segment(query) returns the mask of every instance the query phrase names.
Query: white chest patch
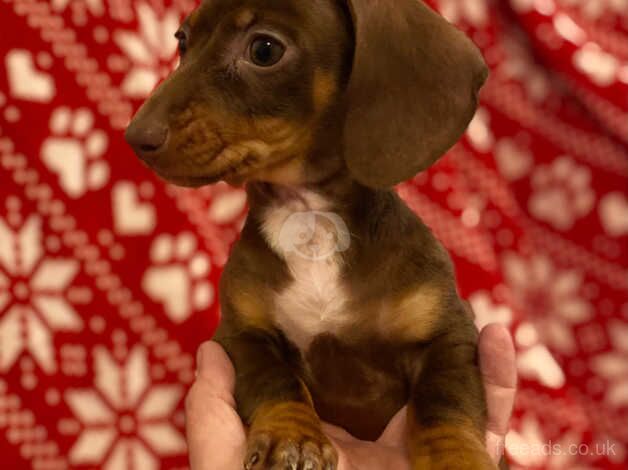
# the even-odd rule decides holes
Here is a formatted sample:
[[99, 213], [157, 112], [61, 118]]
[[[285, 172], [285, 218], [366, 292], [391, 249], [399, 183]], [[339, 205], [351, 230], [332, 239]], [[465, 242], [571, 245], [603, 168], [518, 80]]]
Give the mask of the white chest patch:
[[350, 236], [346, 224], [338, 215], [329, 211], [329, 203], [322, 197], [312, 192], [303, 191], [300, 198], [268, 208], [264, 215], [263, 234], [273, 250], [284, 259], [293, 278], [292, 282], [275, 296], [274, 321], [290, 341], [303, 351], [307, 350], [312, 339], [319, 334], [335, 331], [350, 324], [352, 318], [346, 310], [347, 293], [340, 279], [341, 265], [341, 257], [339, 253], [349, 248]]

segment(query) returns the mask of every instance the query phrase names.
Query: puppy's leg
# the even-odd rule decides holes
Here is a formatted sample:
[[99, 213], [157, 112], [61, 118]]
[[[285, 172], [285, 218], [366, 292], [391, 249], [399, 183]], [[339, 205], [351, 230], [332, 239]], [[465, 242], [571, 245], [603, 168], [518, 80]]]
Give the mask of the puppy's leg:
[[244, 464], [245, 470], [279, 469], [336, 470], [337, 454], [327, 437], [322, 433], [320, 421], [313, 408], [310, 395], [305, 386], [282, 356], [281, 347], [271, 335], [261, 332], [240, 333], [236, 336], [218, 338], [219, 342], [223, 345], [234, 363], [236, 374], [236, 399], [239, 413], [249, 428], [247, 447]]
[[462, 311], [458, 319], [443, 333], [434, 338], [423, 351], [420, 361], [422, 365], [412, 378], [413, 385], [408, 420], [409, 425], [408, 444], [414, 470], [492, 470], [497, 468], [486, 451], [485, 442], [486, 409], [483, 385], [477, 361], [477, 334], [473, 323]]

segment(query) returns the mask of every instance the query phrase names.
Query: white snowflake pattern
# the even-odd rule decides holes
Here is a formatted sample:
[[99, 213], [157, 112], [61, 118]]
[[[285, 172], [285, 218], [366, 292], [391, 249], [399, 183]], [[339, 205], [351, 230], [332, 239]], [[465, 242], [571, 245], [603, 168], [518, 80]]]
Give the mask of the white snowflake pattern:
[[153, 8], [146, 3], [140, 2], [136, 7], [139, 26], [139, 32], [119, 30], [114, 33], [114, 40], [132, 63], [130, 70], [121, 84], [122, 91], [131, 98], [144, 98], [151, 92], [160, 79], [165, 78], [175, 67], [178, 61], [175, 55], [177, 43], [173, 36], [179, 26], [179, 16], [176, 10], [171, 8], [166, 11], [160, 20]]
[[492, 323], [500, 323], [506, 326], [510, 326], [513, 318], [513, 313], [509, 306], [494, 302], [494, 301], [488, 291], [478, 291], [469, 297], [469, 301], [473, 309], [475, 316], [475, 323], [478, 329], [481, 330], [486, 326]]
[[538, 219], [548, 223], [558, 230], [568, 230], [572, 228], [576, 220], [589, 214], [595, 205], [595, 193], [591, 187], [591, 170], [587, 167], [576, 164], [570, 157], [562, 156], [553, 161], [551, 165], [541, 165], [534, 172], [531, 180], [533, 191], [528, 203], [528, 207], [532, 215]]
[[608, 385], [605, 398], [606, 402], [613, 407], [628, 407], [628, 325], [627, 323], [616, 320], [609, 322], [608, 332], [613, 346], [612, 351], [595, 356], [591, 360], [591, 367], [594, 372], [608, 381]]
[[583, 281], [582, 275], [578, 271], [557, 269], [545, 255], [536, 255], [528, 259], [522, 257], [514, 253], [510, 252], [504, 255], [503, 260], [504, 274], [519, 308], [527, 314], [530, 321], [542, 342], [561, 353], [569, 355], [576, 351], [576, 342], [572, 326], [584, 322], [592, 316], [592, 306], [579, 295]]
[[582, 436], [579, 432], [573, 431], [566, 432], [556, 441], [548, 438], [544, 433], [541, 425], [536, 417], [528, 413], [514, 427], [506, 436], [506, 449], [510, 457], [518, 464], [529, 470], [542, 470], [546, 469], [559, 470], [592, 470], [592, 468], [582, 462], [582, 457], [575, 450], [582, 442]]
[[553, 389], [560, 389], [565, 385], [566, 381], [565, 373], [552, 354], [547, 347], [542, 344], [538, 343], [538, 335], [533, 325], [527, 322], [523, 322], [517, 329], [515, 333], [515, 337], [519, 346], [524, 347], [531, 344], [531, 347], [519, 351], [516, 359], [518, 372], [521, 378], [537, 381], [544, 386]]
[[52, 334], [55, 331], [80, 331], [83, 326], [82, 320], [67, 299], [65, 294], [79, 270], [79, 263], [75, 260], [46, 256], [42, 247], [42, 236], [41, 219], [34, 215], [27, 219], [21, 227], [16, 230], [12, 229], [4, 220], [0, 218], [0, 371], [8, 371], [23, 352], [28, 352], [42, 369], [49, 374], [56, 370], [56, 365]]
[[75, 24], [79, 25], [83, 25], [87, 22], [88, 14], [98, 17], [102, 16], [104, 13], [104, 7], [103, 0], [51, 0], [51, 6], [54, 11], [63, 11], [70, 7], [72, 12], [72, 18]]
[[115, 470], [125, 468], [152, 470], [159, 468], [159, 457], [182, 455], [186, 449], [185, 439], [172, 423], [171, 419], [183, 395], [183, 387], [177, 384], [152, 384], [149, 377], [147, 352], [144, 347], [138, 345], [132, 349], [124, 363], [118, 363], [105, 347], [95, 347], [93, 352], [95, 376], [95, 389], [68, 389], [64, 399], [83, 427], [68, 456], [73, 465], [96, 465], [104, 470]]

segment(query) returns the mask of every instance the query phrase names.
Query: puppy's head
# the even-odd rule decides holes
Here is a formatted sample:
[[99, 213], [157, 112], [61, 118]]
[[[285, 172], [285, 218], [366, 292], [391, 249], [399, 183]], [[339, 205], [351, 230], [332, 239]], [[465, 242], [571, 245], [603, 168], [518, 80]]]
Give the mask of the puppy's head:
[[392, 186], [426, 168], [456, 142], [470, 121], [477, 104], [477, 94], [486, 77], [486, 67], [476, 47], [460, 32], [418, 0], [229, 0], [205, 0], [196, 12], [190, 15], [177, 33], [181, 57], [180, 67], [159, 87], [136, 114], [125, 135], [137, 154], [162, 177], [178, 185], [198, 186], [222, 180], [234, 183], [257, 180], [288, 184], [311, 183], [345, 167], [360, 183], [373, 187]]

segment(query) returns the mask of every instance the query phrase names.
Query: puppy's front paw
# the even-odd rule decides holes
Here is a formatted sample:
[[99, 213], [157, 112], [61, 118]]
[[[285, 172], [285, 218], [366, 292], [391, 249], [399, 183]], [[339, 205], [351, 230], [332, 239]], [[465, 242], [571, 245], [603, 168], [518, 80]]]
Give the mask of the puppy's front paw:
[[245, 470], [335, 470], [337, 463], [336, 451], [326, 439], [314, 438], [302, 435], [283, 436], [268, 432], [249, 436], [244, 466]]
[[322, 432], [319, 419], [311, 408], [301, 403], [295, 402], [287, 402], [264, 406], [256, 412], [249, 433], [244, 464], [245, 470], [336, 470], [338, 457], [336, 451], [326, 436]]
[[413, 436], [410, 443], [410, 451], [412, 458], [412, 469], [417, 470], [497, 470], [497, 466], [490, 457], [485, 447], [483, 440], [478, 437], [475, 431], [462, 426], [444, 425], [422, 430]]

